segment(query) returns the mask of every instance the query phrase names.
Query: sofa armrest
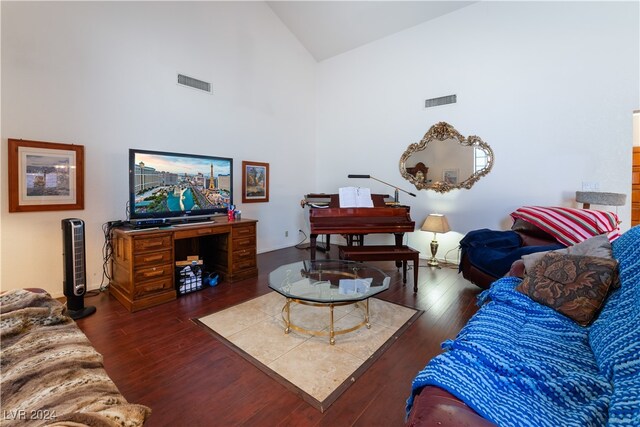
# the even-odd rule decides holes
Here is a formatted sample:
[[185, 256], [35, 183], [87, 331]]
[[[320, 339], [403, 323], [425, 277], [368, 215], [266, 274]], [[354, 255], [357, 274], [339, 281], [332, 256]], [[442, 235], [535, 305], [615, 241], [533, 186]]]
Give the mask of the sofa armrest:
[[416, 397], [406, 425], [410, 427], [472, 427], [495, 427], [495, 424], [483, 418], [463, 402], [448, 392], [438, 387], [432, 386], [425, 386]]
[[469, 260], [468, 256], [463, 253], [460, 263], [460, 270], [464, 278], [473, 283], [479, 287], [483, 289], [488, 289], [490, 286], [497, 278], [490, 275], [480, 270], [473, 265]]
[[525, 274], [525, 265], [523, 260], [521, 259], [517, 259], [519, 260], [514, 261], [509, 271], [506, 275], [507, 276], [522, 278], [524, 278]]
[[522, 246], [546, 246], [556, 244], [559, 242], [555, 239], [551, 239], [534, 236], [529, 235], [517, 232], [521, 238], [522, 242]]

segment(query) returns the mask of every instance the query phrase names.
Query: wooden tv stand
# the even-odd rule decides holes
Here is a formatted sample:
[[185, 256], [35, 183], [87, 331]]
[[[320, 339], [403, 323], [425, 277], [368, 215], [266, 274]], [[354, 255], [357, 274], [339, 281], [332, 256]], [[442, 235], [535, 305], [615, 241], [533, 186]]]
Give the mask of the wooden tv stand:
[[112, 268], [112, 279], [110, 283], [110, 293], [131, 312], [136, 311], [177, 299], [175, 280], [175, 261], [186, 260], [189, 255], [197, 255], [202, 259], [205, 271], [215, 272], [219, 274], [222, 281], [234, 282], [258, 275], [256, 256], [256, 220], [245, 219], [229, 221], [225, 218], [216, 219], [215, 222], [197, 223], [185, 225], [176, 225], [166, 228], [136, 230], [124, 227], [113, 228], [111, 235], [111, 241], [113, 249]]

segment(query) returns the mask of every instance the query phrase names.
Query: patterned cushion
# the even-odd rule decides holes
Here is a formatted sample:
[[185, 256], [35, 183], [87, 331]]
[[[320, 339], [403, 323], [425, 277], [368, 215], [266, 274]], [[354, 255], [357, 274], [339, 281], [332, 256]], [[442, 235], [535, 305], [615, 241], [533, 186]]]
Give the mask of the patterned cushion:
[[[575, 245], [563, 249], [555, 250], [555, 253], [563, 254], [582, 255], [607, 258], [613, 258], [611, 243], [605, 234], [602, 234], [583, 241]], [[538, 252], [531, 254], [523, 255], [522, 258], [526, 270], [531, 270], [535, 264], [540, 261], [546, 252]]]
[[553, 236], [561, 243], [567, 246], [571, 246], [596, 235], [607, 234], [611, 242], [620, 236], [618, 216], [614, 213], [605, 211], [557, 207], [524, 206], [511, 213], [513, 220], [520, 218], [535, 225]]
[[591, 323], [604, 301], [613, 283], [617, 278], [617, 260], [588, 256], [561, 254], [549, 252], [534, 266], [516, 290], [528, 296], [535, 301], [552, 308], [572, 319], [580, 325], [585, 326]]

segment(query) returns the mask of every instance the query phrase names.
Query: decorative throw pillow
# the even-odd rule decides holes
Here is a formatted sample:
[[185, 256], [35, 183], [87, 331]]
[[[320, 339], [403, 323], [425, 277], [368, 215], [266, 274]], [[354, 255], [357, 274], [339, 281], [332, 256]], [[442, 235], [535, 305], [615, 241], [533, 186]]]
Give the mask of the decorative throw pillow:
[[[607, 258], [612, 258], [612, 251], [611, 244], [606, 234], [602, 234], [590, 238], [582, 242], [566, 248], [553, 251], [555, 253], [563, 254], [582, 255]], [[522, 256], [526, 271], [530, 271], [542, 258], [548, 251], [543, 252], [538, 252]]]
[[580, 255], [560, 254], [548, 251], [542, 258], [528, 273], [516, 290], [528, 296], [535, 301], [552, 308], [583, 326], [588, 325], [592, 321], [602, 305], [613, 283], [617, 278], [617, 261], [613, 259]]

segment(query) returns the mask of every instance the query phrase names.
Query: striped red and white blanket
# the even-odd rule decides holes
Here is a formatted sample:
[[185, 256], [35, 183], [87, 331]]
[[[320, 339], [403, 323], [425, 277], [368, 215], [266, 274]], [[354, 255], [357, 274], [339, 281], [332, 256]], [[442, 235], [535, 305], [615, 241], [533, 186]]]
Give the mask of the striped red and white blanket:
[[552, 235], [561, 243], [567, 246], [571, 246], [598, 235], [606, 234], [611, 242], [620, 237], [619, 219], [616, 213], [597, 210], [556, 207], [524, 206], [511, 213], [513, 220], [519, 218], [532, 224]]

